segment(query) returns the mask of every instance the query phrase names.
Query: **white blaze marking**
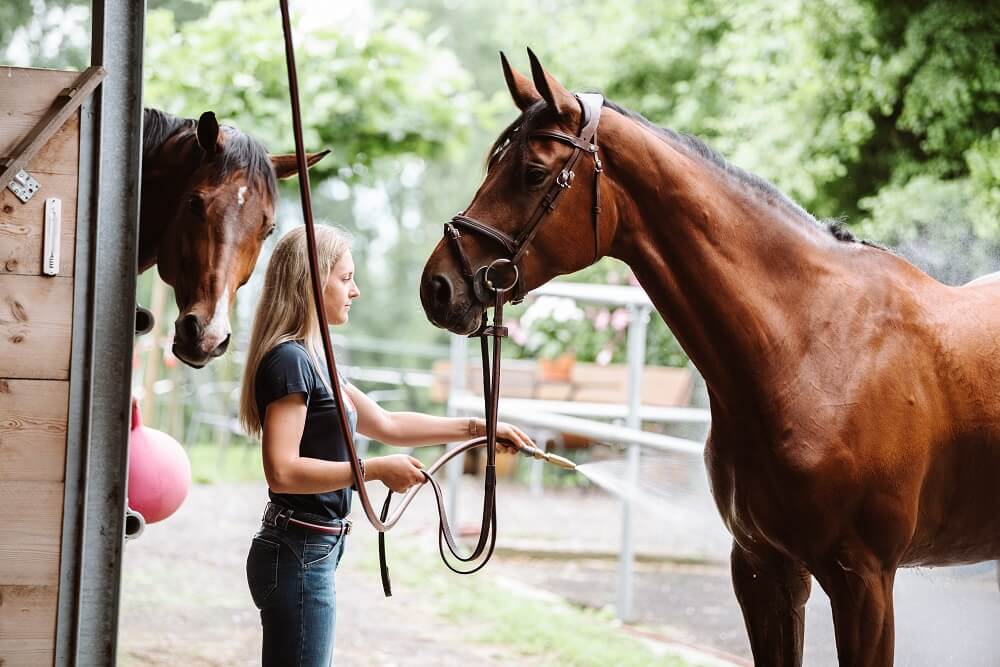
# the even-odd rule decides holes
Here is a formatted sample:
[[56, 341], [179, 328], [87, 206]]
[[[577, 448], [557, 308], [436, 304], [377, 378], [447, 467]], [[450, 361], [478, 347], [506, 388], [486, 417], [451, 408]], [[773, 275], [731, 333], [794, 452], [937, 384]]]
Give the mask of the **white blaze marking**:
[[201, 344], [203, 350], [208, 353], [215, 349], [230, 334], [228, 316], [228, 309], [229, 295], [227, 289], [218, 301], [214, 312], [210, 321], [204, 329]]
[[247, 186], [241, 186], [238, 191], [238, 195], [237, 197], [239, 206], [243, 206], [245, 203], [245, 199], [244, 195], [248, 188]]

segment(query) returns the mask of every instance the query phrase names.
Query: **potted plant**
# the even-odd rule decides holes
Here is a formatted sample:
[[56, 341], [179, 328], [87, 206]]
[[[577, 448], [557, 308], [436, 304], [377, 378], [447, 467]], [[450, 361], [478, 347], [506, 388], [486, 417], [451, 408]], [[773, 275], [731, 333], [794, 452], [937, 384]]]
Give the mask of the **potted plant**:
[[548, 381], [570, 381], [576, 356], [576, 346], [587, 328], [583, 311], [572, 299], [559, 297], [543, 296], [535, 300], [522, 315], [518, 324], [515, 341], [520, 343], [527, 354], [538, 358], [541, 379]]

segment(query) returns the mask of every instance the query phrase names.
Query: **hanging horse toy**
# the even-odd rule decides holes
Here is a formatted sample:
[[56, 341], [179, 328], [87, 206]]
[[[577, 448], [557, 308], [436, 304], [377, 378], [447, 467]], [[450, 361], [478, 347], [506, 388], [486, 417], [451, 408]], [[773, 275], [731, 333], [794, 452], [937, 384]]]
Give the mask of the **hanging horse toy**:
[[[480, 570], [491, 558], [496, 540], [496, 473], [495, 468], [497, 411], [500, 383], [500, 351], [502, 338], [508, 334], [502, 323], [502, 305], [518, 282], [516, 265], [508, 260], [498, 260], [481, 271], [482, 289], [494, 307], [493, 323], [489, 325], [485, 311], [478, 331], [472, 335], [480, 338], [483, 362], [486, 435], [460, 443], [424, 470], [425, 482], [407, 491], [394, 512], [390, 515], [392, 492], [388, 492], [380, 514], [376, 513], [364, 483], [356, 484], [359, 498], [370, 523], [379, 533], [380, 566], [384, 593], [387, 597], [392, 594], [386, 561], [385, 533], [394, 527], [419, 490], [429, 484], [435, 494], [439, 515], [439, 548], [443, 562], [456, 573], [470, 574]], [[433, 475], [449, 461], [473, 448], [486, 446], [487, 462], [485, 474], [483, 512], [478, 541], [469, 556], [461, 556], [448, 521], [442, 489]], [[313, 298], [318, 316], [326, 364], [331, 378], [339, 377], [329, 334], [319, 273], [310, 190], [303, 139], [294, 49], [287, 0], [280, 0], [297, 159], [299, 166], [299, 186], [308, 247]], [[339, 412], [339, 425], [348, 449], [353, 473], [356, 479], [364, 478], [345, 410]], [[566, 459], [531, 447], [520, 450], [527, 455], [573, 470], [576, 464]], [[335, 381], [332, 386], [337, 405], [344, 405], [340, 385]], [[451, 563], [445, 553], [446, 547], [459, 564]], [[491, 359], [488, 337], [494, 340]]]

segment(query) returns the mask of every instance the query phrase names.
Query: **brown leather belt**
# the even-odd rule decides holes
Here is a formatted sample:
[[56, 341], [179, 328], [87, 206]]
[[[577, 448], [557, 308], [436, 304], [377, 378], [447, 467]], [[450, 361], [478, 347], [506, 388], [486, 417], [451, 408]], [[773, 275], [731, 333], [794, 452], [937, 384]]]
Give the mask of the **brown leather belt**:
[[343, 519], [336, 523], [319, 523], [305, 520], [301, 518], [295, 518], [295, 511], [268, 501], [261, 522], [266, 526], [285, 531], [290, 526], [299, 527], [312, 532], [330, 535], [345, 535], [350, 533], [352, 524], [349, 520]]

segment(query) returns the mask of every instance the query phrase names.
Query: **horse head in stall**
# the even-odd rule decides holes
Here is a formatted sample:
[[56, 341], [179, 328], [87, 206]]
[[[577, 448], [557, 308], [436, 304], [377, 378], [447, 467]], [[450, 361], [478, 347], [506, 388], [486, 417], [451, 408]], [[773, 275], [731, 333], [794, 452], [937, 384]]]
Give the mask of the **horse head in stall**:
[[697, 139], [654, 126], [640, 116], [595, 95], [574, 95], [553, 78], [530, 52], [532, 78], [521, 76], [503, 59], [505, 80], [520, 114], [494, 144], [485, 178], [467, 209], [453, 219], [425, 265], [419, 295], [430, 322], [462, 335], [477, 329], [498, 280], [513, 299], [557, 276], [583, 268], [606, 254], [627, 262], [707, 384], [713, 422], [703, 455], [717, 507], [732, 536], [732, 577], [757, 665], [801, 665], [805, 607], [813, 575], [831, 598], [840, 664], [891, 666], [894, 647], [893, 582], [898, 566], [971, 563], [1000, 557], [1000, 280], [953, 288], [939, 283], [893, 253], [855, 239], [846, 230], [818, 222], [769, 183], [726, 162]]
[[[295, 155], [270, 155], [258, 141], [233, 127], [219, 125], [213, 112], [204, 112], [198, 120], [184, 119], [148, 107], [144, 112], [142, 181], [138, 259], [140, 273], [156, 264], [161, 278], [173, 288], [179, 312], [175, 325], [173, 353], [187, 365], [199, 368], [226, 351], [231, 333], [228, 313], [237, 289], [249, 279], [265, 239], [275, 229], [276, 180], [291, 177], [297, 172]], [[312, 166], [329, 152], [308, 155], [308, 166]]]

